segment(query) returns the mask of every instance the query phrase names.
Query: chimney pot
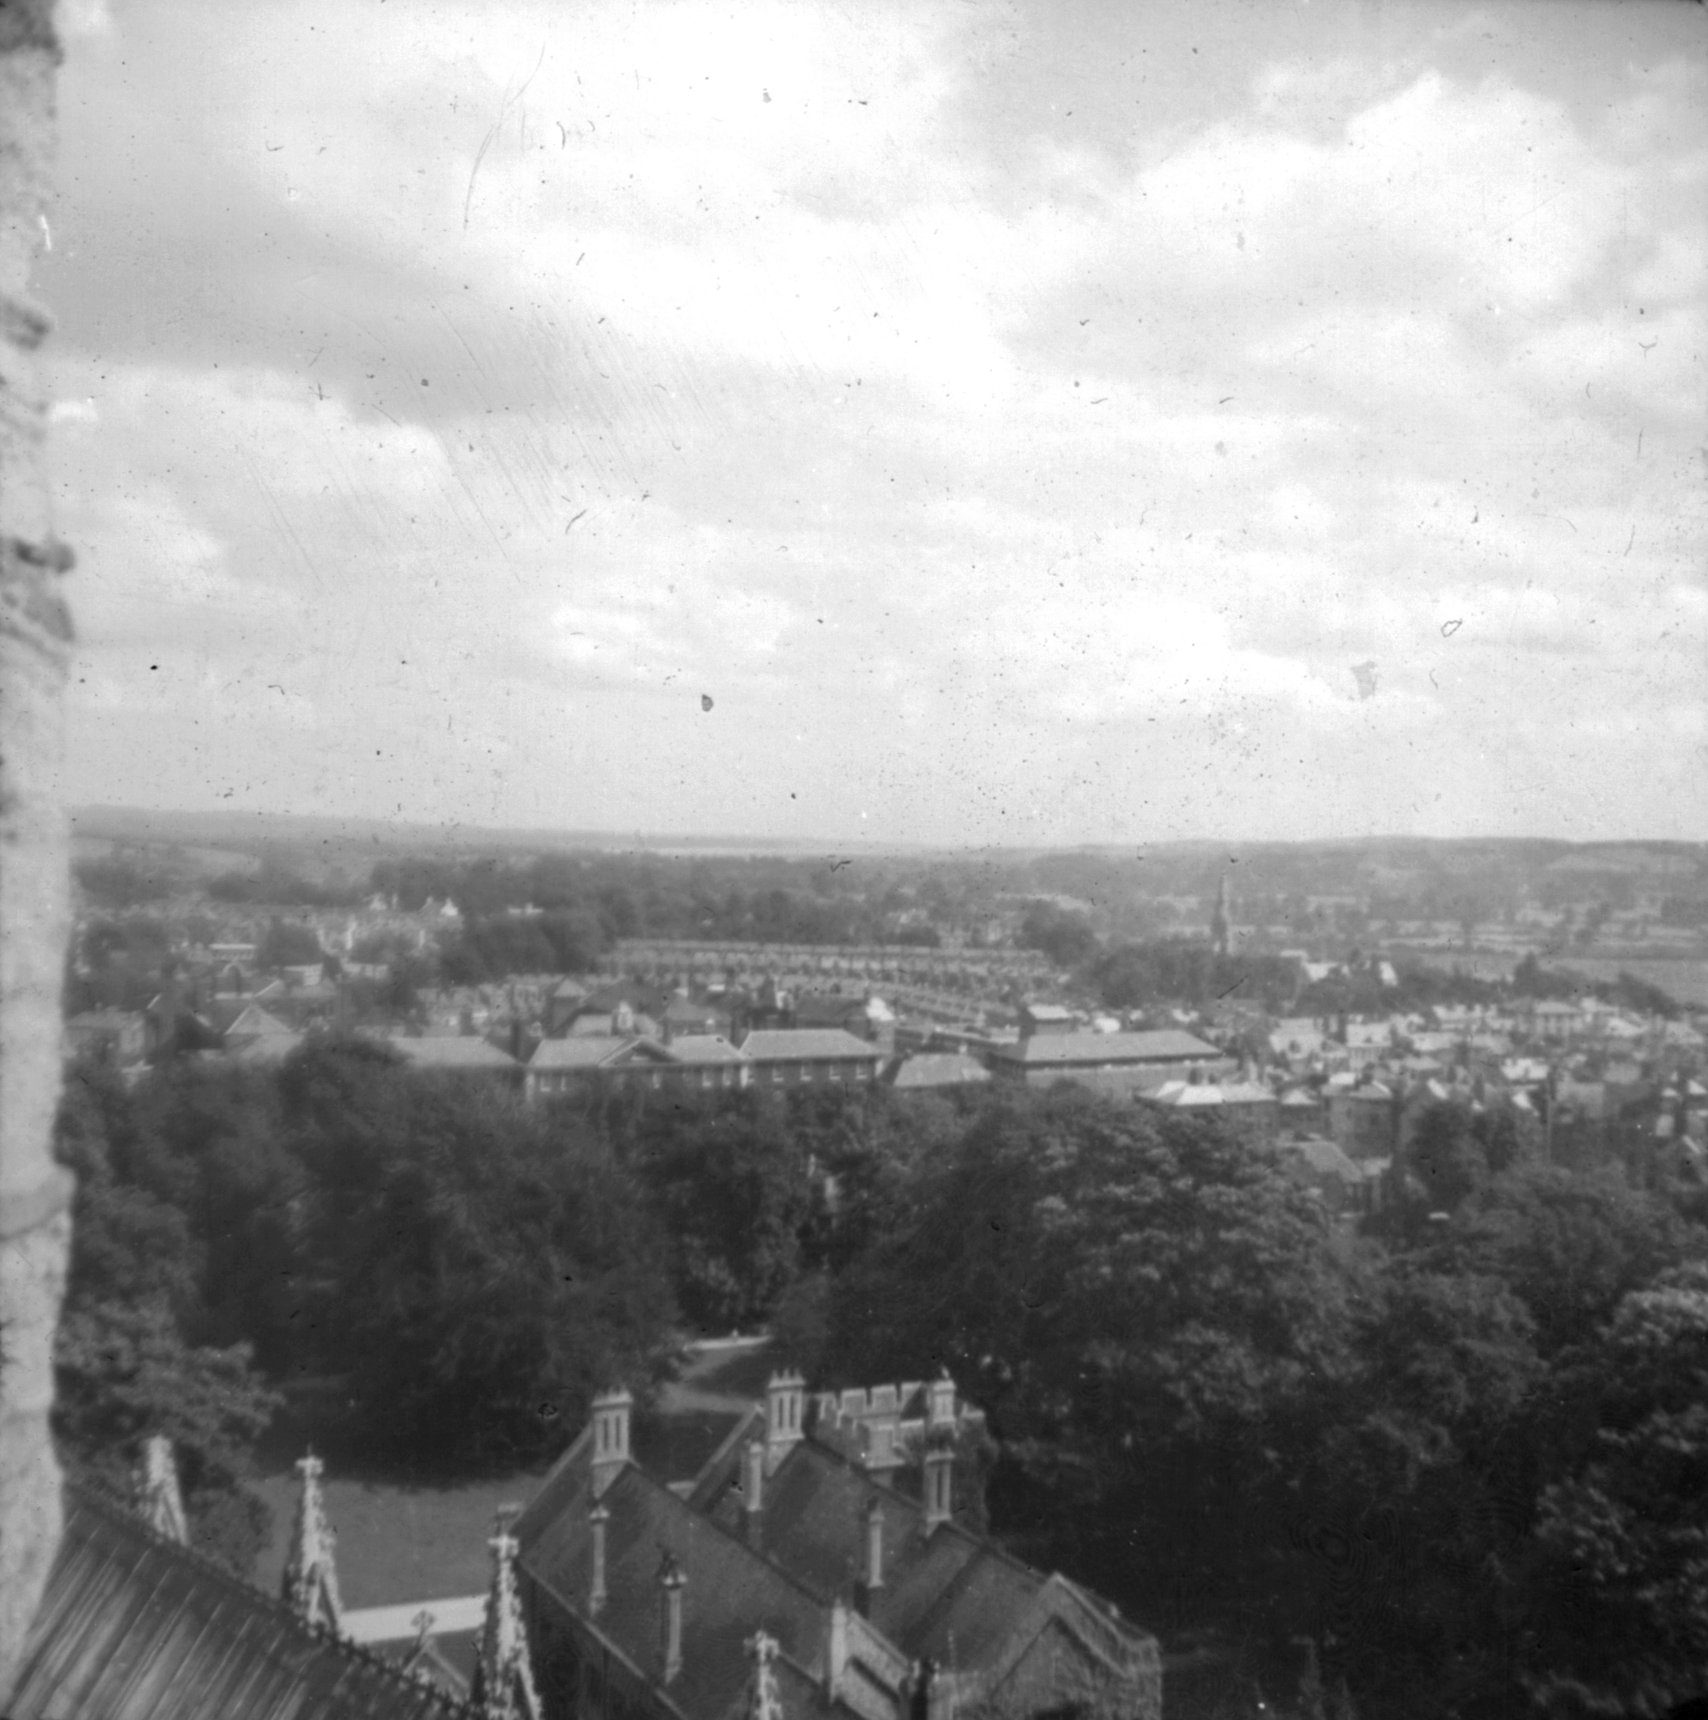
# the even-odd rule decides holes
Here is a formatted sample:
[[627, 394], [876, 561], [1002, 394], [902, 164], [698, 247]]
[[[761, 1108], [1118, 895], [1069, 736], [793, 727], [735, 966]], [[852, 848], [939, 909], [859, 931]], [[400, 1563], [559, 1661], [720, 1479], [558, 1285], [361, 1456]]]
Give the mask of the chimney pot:
[[663, 1663], [662, 1681], [669, 1685], [681, 1672], [683, 1590], [687, 1579], [672, 1554], [666, 1551], [657, 1576], [661, 1592], [661, 1644]]
[[758, 1549], [762, 1528], [763, 1496], [766, 1461], [766, 1442], [756, 1436], [748, 1441], [743, 1454], [744, 1521], [747, 1540], [752, 1547]]
[[869, 1499], [865, 1509], [866, 1552], [865, 1575], [865, 1587], [868, 1593], [881, 1589], [884, 1585], [883, 1566], [883, 1515], [881, 1501], [875, 1495]]
[[607, 1507], [596, 1503], [588, 1513], [592, 1539], [592, 1576], [589, 1598], [589, 1613], [596, 1616], [608, 1599], [607, 1574], [607, 1549], [606, 1534], [610, 1513]]
[[952, 1515], [952, 1452], [943, 1445], [927, 1450], [924, 1461], [925, 1505], [925, 1524], [928, 1531], [940, 1524], [949, 1521]]

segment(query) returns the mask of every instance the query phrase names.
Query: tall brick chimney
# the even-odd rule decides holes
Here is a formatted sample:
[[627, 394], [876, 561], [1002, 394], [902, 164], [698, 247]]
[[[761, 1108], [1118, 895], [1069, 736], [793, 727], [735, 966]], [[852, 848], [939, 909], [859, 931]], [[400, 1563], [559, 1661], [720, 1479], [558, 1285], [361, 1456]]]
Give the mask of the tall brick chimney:
[[591, 1577], [588, 1608], [590, 1616], [597, 1616], [608, 1599], [607, 1562], [607, 1527], [611, 1513], [603, 1504], [595, 1503], [588, 1512], [591, 1535]]
[[666, 1551], [658, 1573], [661, 1602], [660, 1619], [662, 1682], [669, 1684], [680, 1674], [682, 1653], [683, 1595], [687, 1579], [673, 1555]]
[[864, 1564], [862, 1577], [856, 1591], [858, 1608], [863, 1616], [870, 1617], [873, 1598], [884, 1586], [883, 1510], [881, 1502], [875, 1494], [868, 1501], [864, 1509]]
[[743, 1452], [743, 1497], [745, 1534], [748, 1545], [758, 1551], [762, 1541], [764, 1479], [766, 1467], [766, 1443], [756, 1435], [747, 1442]]
[[926, 1451], [924, 1458], [925, 1525], [928, 1531], [940, 1524], [949, 1521], [952, 1515], [952, 1478], [953, 1452], [946, 1444], [935, 1444]]

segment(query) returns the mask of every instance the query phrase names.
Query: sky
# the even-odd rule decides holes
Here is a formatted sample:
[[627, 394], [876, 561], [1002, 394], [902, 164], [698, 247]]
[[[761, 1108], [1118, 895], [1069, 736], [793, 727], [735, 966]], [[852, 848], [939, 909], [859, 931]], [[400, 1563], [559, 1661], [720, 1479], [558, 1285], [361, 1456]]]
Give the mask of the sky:
[[74, 802], [651, 833], [976, 845], [1425, 834], [1708, 839], [1708, 26], [1700, 5], [1200, 0], [513, 4], [500, 0], [62, 0], [61, 194], [37, 288], [56, 312], [52, 453], [79, 633], [65, 793]]

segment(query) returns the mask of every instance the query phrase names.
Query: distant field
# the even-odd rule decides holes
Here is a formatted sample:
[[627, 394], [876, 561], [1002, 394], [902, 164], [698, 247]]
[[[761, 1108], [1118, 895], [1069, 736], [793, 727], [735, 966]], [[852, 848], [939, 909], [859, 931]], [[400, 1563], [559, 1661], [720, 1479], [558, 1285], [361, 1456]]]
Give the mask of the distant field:
[[1695, 1008], [1708, 1008], [1708, 961], [1691, 958], [1679, 959], [1560, 957], [1551, 960], [1548, 965], [1567, 968], [1597, 982], [1613, 982], [1622, 972], [1660, 988], [1680, 1004]]

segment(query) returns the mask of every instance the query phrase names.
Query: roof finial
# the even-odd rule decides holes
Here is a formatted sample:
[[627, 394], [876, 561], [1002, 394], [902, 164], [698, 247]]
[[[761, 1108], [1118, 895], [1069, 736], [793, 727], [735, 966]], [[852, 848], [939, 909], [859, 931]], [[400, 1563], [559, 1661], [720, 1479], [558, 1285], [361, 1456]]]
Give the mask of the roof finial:
[[744, 1643], [747, 1653], [754, 1662], [754, 1671], [745, 1720], [786, 1720], [773, 1667], [779, 1648], [777, 1640], [762, 1629]]
[[520, 1509], [510, 1504], [499, 1508], [494, 1533], [487, 1543], [493, 1555], [492, 1577], [470, 1702], [483, 1720], [541, 1720], [541, 1707], [534, 1681], [514, 1569], [518, 1543], [510, 1531]]
[[162, 1435], [152, 1435], [145, 1441], [143, 1463], [137, 1486], [137, 1504], [139, 1512], [152, 1529], [164, 1538], [185, 1546], [190, 1541], [171, 1441]]
[[302, 1481], [282, 1587], [283, 1597], [302, 1622], [313, 1628], [323, 1628], [339, 1634], [342, 1628], [342, 1611], [334, 1559], [336, 1537], [326, 1518], [319, 1485], [324, 1466], [310, 1449], [295, 1466]]

